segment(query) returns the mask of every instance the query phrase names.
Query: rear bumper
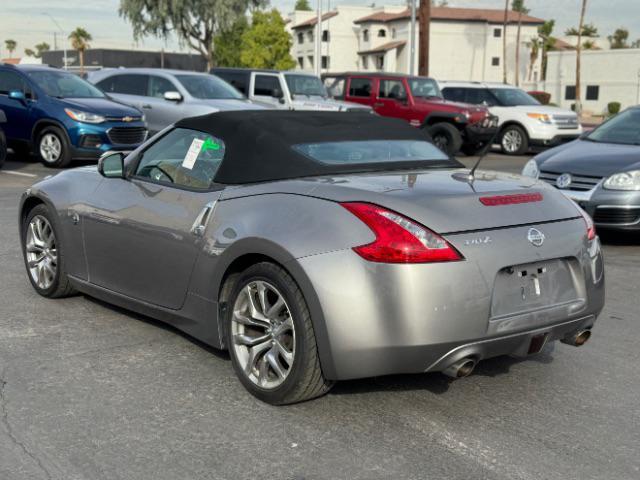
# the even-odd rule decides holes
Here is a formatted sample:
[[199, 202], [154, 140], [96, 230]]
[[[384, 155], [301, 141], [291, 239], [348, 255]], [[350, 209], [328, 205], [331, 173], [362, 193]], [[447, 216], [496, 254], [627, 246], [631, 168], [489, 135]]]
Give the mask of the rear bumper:
[[[467, 257], [464, 261], [444, 263], [404, 265], [377, 264], [365, 261], [350, 249], [298, 259], [318, 296], [323, 324], [314, 327], [323, 330], [323, 342], [319, 342], [320, 356], [332, 360], [322, 367], [327, 378], [340, 380], [392, 374], [443, 370], [450, 363], [467, 354], [483, 359], [498, 355], [526, 353], [531, 337], [540, 333], [548, 333], [548, 340], [553, 341], [580, 328], [591, 327], [604, 305], [604, 278], [599, 245], [587, 245], [583, 219], [536, 226], [546, 234], [549, 242], [537, 249], [526, 241], [528, 226], [487, 232], [493, 237], [490, 245], [465, 245], [467, 241], [478, 237], [478, 233], [453, 235], [446, 238]], [[494, 315], [493, 290], [497, 272], [504, 267], [554, 258], [570, 258], [577, 266], [575, 272], [579, 301], [500, 316]]]

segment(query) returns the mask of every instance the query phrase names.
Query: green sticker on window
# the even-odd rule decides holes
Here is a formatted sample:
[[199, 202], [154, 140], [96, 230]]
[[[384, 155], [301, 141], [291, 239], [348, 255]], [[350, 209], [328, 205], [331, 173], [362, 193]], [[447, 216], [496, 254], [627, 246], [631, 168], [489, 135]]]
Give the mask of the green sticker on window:
[[208, 150], [219, 150], [221, 146], [217, 143], [211, 138], [207, 138], [204, 142], [201, 148], [201, 152], [204, 152]]

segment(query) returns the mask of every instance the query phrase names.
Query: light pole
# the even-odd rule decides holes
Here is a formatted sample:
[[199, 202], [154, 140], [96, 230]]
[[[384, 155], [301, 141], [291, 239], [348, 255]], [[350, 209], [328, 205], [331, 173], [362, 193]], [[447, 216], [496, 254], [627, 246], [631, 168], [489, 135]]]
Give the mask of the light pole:
[[66, 71], [67, 67], [67, 39], [64, 31], [58, 23], [53, 16], [48, 13], [45, 12], [44, 15], [48, 16], [59, 30], [59, 33], [61, 33], [63, 38], [62, 37], [63, 51], [63, 67]]
[[415, 38], [416, 16], [416, 0], [411, 0], [411, 14], [410, 37], [410, 75], [415, 75]]

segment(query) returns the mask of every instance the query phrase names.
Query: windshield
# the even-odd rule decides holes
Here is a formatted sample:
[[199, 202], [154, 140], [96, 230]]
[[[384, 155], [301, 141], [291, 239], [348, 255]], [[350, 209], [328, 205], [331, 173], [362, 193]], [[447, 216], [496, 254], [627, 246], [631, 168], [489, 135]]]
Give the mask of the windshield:
[[541, 105], [538, 101], [523, 90], [514, 88], [493, 88], [489, 90], [498, 100], [501, 106], [524, 106]]
[[409, 87], [413, 96], [423, 98], [442, 98], [442, 94], [437, 84], [434, 80], [426, 78], [408, 78]]
[[103, 92], [78, 76], [69, 73], [54, 71], [36, 71], [27, 73], [30, 77], [47, 95], [57, 98], [104, 98], [105, 96]]
[[624, 111], [598, 127], [589, 134], [585, 139], [596, 142], [621, 144], [636, 145], [640, 145], [640, 109], [635, 108]]
[[376, 163], [405, 162], [418, 161], [422, 162], [431, 160], [437, 163], [449, 160], [449, 157], [431, 143], [419, 140], [370, 140], [366, 141], [352, 141], [317, 143], [302, 144], [294, 145], [293, 149], [312, 159], [324, 164], [335, 165], [350, 165]]
[[317, 96], [327, 97], [327, 91], [319, 78], [309, 75], [298, 75], [286, 74], [285, 77], [287, 85], [291, 94], [294, 95]]
[[193, 97], [200, 99], [244, 99], [243, 95], [230, 85], [224, 81], [212, 75], [176, 75], [175, 77]]

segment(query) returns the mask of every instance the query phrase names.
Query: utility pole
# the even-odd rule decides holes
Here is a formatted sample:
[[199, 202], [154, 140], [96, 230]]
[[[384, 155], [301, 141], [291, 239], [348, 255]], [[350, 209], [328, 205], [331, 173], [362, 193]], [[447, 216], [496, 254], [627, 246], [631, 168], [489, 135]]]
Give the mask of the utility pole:
[[430, 31], [431, 9], [431, 0], [420, 0], [419, 15], [419, 57], [418, 74], [422, 76], [429, 76], [429, 59]]
[[317, 18], [316, 25], [315, 48], [316, 52], [315, 57], [315, 72], [318, 77], [321, 73], [321, 53], [322, 19], [322, 0], [317, 0]]
[[503, 22], [502, 41], [503, 39], [503, 53], [502, 57], [503, 69], [503, 83], [507, 85], [507, 28], [508, 20], [509, 0], [505, 0], [505, 6]]
[[411, 0], [411, 14], [410, 37], [410, 62], [409, 75], [415, 75], [415, 43], [416, 13], [416, 0]]
[[[60, 31], [58, 32], [62, 34], [63, 50], [63, 67], [66, 71], [68, 65], [67, 58], [67, 40], [65, 37], [65, 33], [53, 16], [48, 13], [44, 13], [44, 15], [48, 16], [59, 30]], [[54, 41], [56, 37], [54, 35]]]

